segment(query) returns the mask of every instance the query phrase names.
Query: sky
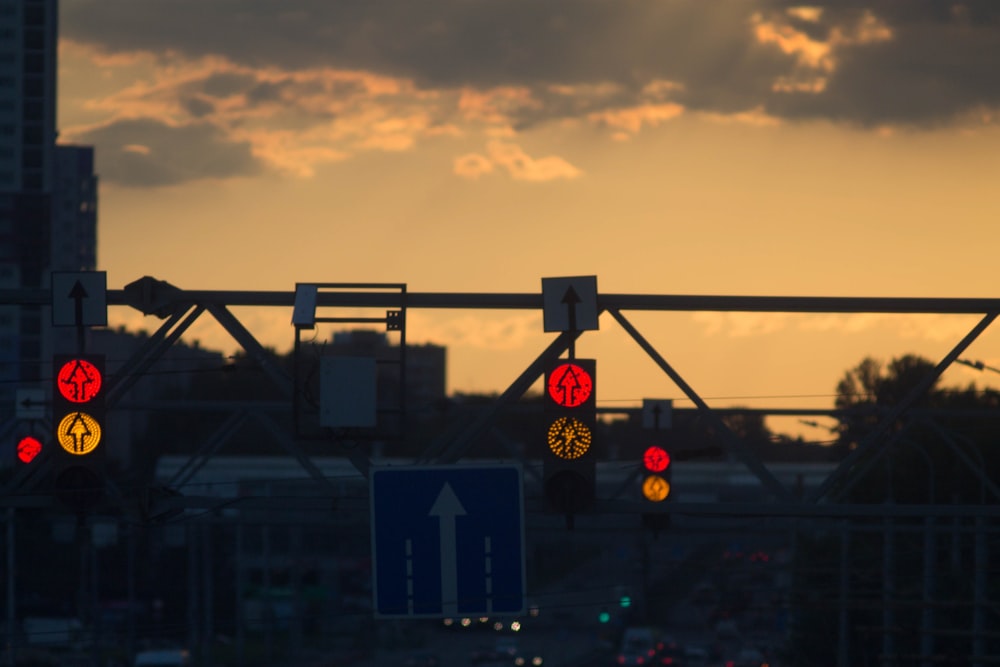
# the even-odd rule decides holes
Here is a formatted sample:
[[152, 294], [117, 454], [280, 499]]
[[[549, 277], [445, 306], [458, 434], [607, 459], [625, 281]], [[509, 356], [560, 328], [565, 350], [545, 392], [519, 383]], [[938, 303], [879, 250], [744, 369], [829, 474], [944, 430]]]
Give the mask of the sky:
[[[364, 0], [60, 0], [59, 142], [94, 146], [100, 183], [98, 264], [114, 290], [147, 274], [187, 290], [294, 290], [296, 283], [405, 283], [409, 292], [540, 293], [542, 277], [595, 276], [601, 293], [777, 296], [996, 297], [1000, 218], [1000, 4], [990, 0], [840, 0], [801, 5], [775, 0]], [[839, 379], [867, 355], [885, 361], [909, 353], [939, 361], [975, 324], [980, 316], [689, 312], [624, 314], [695, 391], [713, 407], [830, 408]], [[503, 391], [555, 336], [543, 332], [541, 311], [410, 310], [406, 340], [447, 345], [449, 392]], [[607, 314], [577, 344], [577, 355], [598, 358], [598, 405], [630, 407], [645, 398], [674, 398], [679, 408], [692, 403]], [[234, 311], [263, 344], [287, 352], [294, 341], [289, 309], [252, 308]], [[236, 349], [229, 337], [205, 315], [188, 334], [207, 348]], [[991, 327], [964, 355], [1000, 368], [1000, 339]], [[996, 386], [1000, 375], [956, 365], [945, 373], [945, 383]], [[152, 331], [160, 322], [126, 308], [111, 308], [110, 324]], [[788, 419], [768, 425], [823, 440], [829, 432]]]

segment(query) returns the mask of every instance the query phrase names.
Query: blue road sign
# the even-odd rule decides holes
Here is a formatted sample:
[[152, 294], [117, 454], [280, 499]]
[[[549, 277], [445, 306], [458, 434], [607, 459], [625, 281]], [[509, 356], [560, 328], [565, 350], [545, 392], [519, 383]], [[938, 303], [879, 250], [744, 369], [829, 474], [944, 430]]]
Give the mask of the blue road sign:
[[517, 465], [455, 465], [374, 467], [370, 471], [374, 612], [376, 617], [436, 617], [510, 615], [523, 613], [525, 605], [525, 566], [522, 469]]

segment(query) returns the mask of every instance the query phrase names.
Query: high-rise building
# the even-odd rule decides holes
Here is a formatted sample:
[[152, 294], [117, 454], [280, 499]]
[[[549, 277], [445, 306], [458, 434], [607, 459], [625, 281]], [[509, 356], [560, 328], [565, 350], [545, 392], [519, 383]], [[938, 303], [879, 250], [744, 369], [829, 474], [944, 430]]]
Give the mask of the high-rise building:
[[[58, 0], [0, 0], [0, 288], [45, 288], [53, 270], [75, 271], [96, 269], [96, 180], [93, 169], [93, 149], [89, 147], [56, 146]], [[54, 343], [49, 313], [44, 304], [0, 306], [0, 404], [8, 404], [15, 387], [42, 381], [44, 360], [50, 357]]]

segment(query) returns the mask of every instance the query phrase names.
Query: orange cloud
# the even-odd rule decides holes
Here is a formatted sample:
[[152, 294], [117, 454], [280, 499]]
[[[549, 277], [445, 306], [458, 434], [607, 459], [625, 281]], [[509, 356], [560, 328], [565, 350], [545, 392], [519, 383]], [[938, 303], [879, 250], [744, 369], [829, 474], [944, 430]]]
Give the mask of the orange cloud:
[[797, 7], [786, 10], [784, 14], [776, 13], [766, 19], [760, 12], [751, 18], [753, 33], [760, 44], [773, 44], [784, 53], [795, 57], [798, 70], [790, 75], [778, 77], [772, 84], [772, 91], [779, 92], [820, 93], [826, 89], [827, 78], [837, 67], [836, 50], [844, 46], [892, 40], [893, 36], [892, 30], [869, 10], [864, 11], [854, 25], [834, 26], [825, 40], [816, 39], [786, 22], [788, 17], [815, 23], [822, 17], [822, 10], [814, 7]]
[[475, 180], [484, 174], [491, 173], [494, 169], [493, 163], [487, 158], [479, 154], [472, 153], [455, 158], [453, 165], [453, 172], [457, 175], [468, 179]]
[[497, 141], [491, 141], [488, 145], [488, 151], [492, 162], [506, 170], [514, 180], [541, 182], [562, 179], [575, 179], [582, 175], [581, 171], [565, 160], [557, 156], [549, 156], [541, 158], [532, 158], [519, 145]]
[[464, 88], [460, 91], [457, 105], [459, 112], [465, 120], [485, 123], [493, 125], [508, 126], [513, 113], [519, 110], [540, 108], [541, 104], [532, 95], [531, 91], [525, 87], [498, 87], [484, 91], [468, 88]]
[[468, 179], [477, 179], [484, 174], [493, 172], [497, 167], [502, 168], [515, 180], [534, 182], [542, 182], [556, 180], [570, 180], [580, 177], [583, 172], [559, 156], [549, 156], [541, 158], [534, 158], [527, 154], [519, 145], [500, 141], [491, 141], [487, 146], [488, 157], [475, 153], [464, 155], [454, 159], [453, 170], [455, 174]]
[[663, 104], [649, 104], [630, 108], [609, 110], [593, 113], [589, 115], [590, 120], [611, 128], [623, 130], [633, 134], [638, 133], [644, 125], [654, 127], [664, 122], [680, 116], [684, 113], [684, 107], [675, 103], [667, 103]]

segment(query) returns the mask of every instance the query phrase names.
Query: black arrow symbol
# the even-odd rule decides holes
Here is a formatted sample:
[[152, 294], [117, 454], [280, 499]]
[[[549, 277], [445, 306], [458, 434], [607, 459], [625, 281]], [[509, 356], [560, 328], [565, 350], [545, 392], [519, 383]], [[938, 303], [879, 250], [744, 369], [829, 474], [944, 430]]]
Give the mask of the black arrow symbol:
[[569, 331], [577, 331], [577, 323], [576, 310], [577, 304], [581, 303], [581, 299], [574, 289], [572, 285], [569, 285], [561, 301], [563, 303], [567, 305], [569, 322]]
[[77, 280], [69, 293], [70, 298], [74, 299], [75, 325], [78, 326], [83, 326], [83, 300], [87, 298], [88, 294], [81, 282]]
[[[563, 303], [567, 305], [569, 323], [568, 330], [574, 332], [577, 330], [576, 305], [582, 301], [570, 283], [561, 301]], [[570, 359], [575, 358], [575, 337], [570, 343], [568, 350], [568, 355]]]

